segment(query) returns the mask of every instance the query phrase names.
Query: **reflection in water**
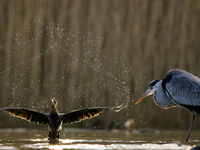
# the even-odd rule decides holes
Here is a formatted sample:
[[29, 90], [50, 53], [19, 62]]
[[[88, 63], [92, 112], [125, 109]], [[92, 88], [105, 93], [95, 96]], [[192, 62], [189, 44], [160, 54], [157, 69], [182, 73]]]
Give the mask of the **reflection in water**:
[[0, 145], [0, 149], [3, 150], [18, 150], [18, 148], [16, 148], [13, 146], [5, 146], [1, 144]]
[[[120, 130], [117, 132], [111, 132], [104, 130], [94, 130], [72, 129], [68, 129], [68, 133], [61, 135], [62, 138], [59, 141], [59, 143], [53, 144], [49, 143], [47, 138], [43, 138], [46, 136], [46, 132], [42, 130], [35, 130], [29, 129], [27, 130], [22, 130], [25, 132], [16, 132], [18, 131], [12, 133], [7, 130], [0, 130], [0, 149], [47, 149], [55, 150], [72, 149], [98, 149], [96, 150], [105, 149], [109, 150], [114, 149], [128, 149], [126, 150], [135, 149], [152, 149], [156, 150], [165, 149], [186, 149], [191, 148], [194, 144], [198, 145], [200, 142], [199, 140], [192, 141], [189, 143], [184, 143], [184, 139], [185, 131], [164, 131], [157, 133], [151, 133], [153, 132], [145, 133], [139, 133], [131, 134], [127, 136], [125, 131]], [[200, 132], [198, 131], [192, 135], [194, 139], [198, 139]], [[41, 138], [38, 138], [38, 133], [40, 133]], [[165, 137], [169, 137], [168, 139]]]
[[[96, 150], [105, 149], [129, 149], [127, 150], [132, 149], [155, 149], [153, 150], [160, 149], [186, 149], [192, 147], [188, 145], [180, 145], [177, 143], [160, 144], [146, 143], [140, 144], [132, 141], [131, 143], [124, 141], [124, 144], [123, 141], [119, 141], [122, 142], [121, 144], [116, 141], [111, 141], [113, 140], [107, 141], [103, 141], [95, 140], [91, 141], [81, 140], [61, 140], [65, 143], [56, 144], [58, 145], [53, 145], [45, 143], [41, 143], [31, 144], [24, 145], [24, 148], [41, 149], [54, 149], [58, 150], [67, 149], [98, 149]], [[88, 142], [89, 143], [84, 143], [84, 142]]]

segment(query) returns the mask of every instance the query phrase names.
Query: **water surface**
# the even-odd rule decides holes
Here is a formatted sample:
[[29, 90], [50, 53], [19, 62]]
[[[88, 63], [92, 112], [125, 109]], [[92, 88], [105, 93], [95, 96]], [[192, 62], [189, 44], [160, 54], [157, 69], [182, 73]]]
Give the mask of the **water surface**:
[[159, 149], [188, 149], [192, 147], [192, 145], [199, 145], [200, 143], [199, 137], [200, 133], [199, 131], [193, 131], [192, 134], [190, 143], [185, 143], [184, 141], [187, 131], [167, 131], [145, 130], [137, 130], [131, 133], [127, 131], [123, 130], [114, 130], [110, 131], [104, 130], [98, 130], [76, 129], [63, 129], [59, 143], [53, 144], [49, 143], [46, 137], [48, 132], [44, 130], [34, 129], [0, 129], [0, 149], [11, 149], [15, 150], [20, 149], [50, 149], [54, 150], [54, 149], [58, 150], [71, 149], [98, 149], [96, 150], [105, 149], [109, 149], [107, 150], [116, 149]]

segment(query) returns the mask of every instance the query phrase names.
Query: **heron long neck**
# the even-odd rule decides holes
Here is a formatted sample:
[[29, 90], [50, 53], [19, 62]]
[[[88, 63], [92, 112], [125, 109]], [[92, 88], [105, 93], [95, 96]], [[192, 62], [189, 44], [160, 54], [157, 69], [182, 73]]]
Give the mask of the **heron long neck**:
[[155, 103], [161, 107], [165, 108], [169, 108], [175, 105], [173, 101], [171, 100], [173, 99], [170, 99], [163, 88], [162, 84], [162, 80], [161, 80], [154, 86], [156, 86], [156, 90], [154, 94], [154, 99]]

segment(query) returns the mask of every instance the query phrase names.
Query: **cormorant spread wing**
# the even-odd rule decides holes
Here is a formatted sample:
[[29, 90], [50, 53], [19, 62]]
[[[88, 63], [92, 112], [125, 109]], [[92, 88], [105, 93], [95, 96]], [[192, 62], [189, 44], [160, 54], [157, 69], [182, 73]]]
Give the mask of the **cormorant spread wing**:
[[63, 124], [66, 123], [70, 123], [79, 122], [83, 120], [92, 118], [97, 116], [109, 108], [103, 107], [98, 107], [100, 108], [96, 107], [98, 108], [86, 108], [73, 111], [62, 115], [61, 118], [63, 120]]
[[22, 108], [1, 108], [0, 111], [5, 111], [12, 115], [13, 116], [23, 119], [28, 120], [26, 121], [34, 122], [42, 124], [46, 124], [48, 121], [48, 115], [41, 113], [31, 110]]

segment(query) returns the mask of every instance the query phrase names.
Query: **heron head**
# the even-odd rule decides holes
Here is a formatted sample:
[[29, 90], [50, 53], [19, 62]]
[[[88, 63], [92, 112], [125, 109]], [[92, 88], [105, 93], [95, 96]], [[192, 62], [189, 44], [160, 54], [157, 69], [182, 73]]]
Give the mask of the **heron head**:
[[155, 80], [151, 81], [148, 85], [148, 86], [146, 90], [139, 99], [140, 100], [137, 100], [135, 104], [137, 104], [141, 101], [146, 97], [150, 95], [154, 94], [155, 90], [156, 92], [157, 87], [156, 84], [161, 80]]
[[57, 101], [55, 97], [54, 97], [52, 98], [51, 99], [51, 105], [53, 106], [57, 106]]

